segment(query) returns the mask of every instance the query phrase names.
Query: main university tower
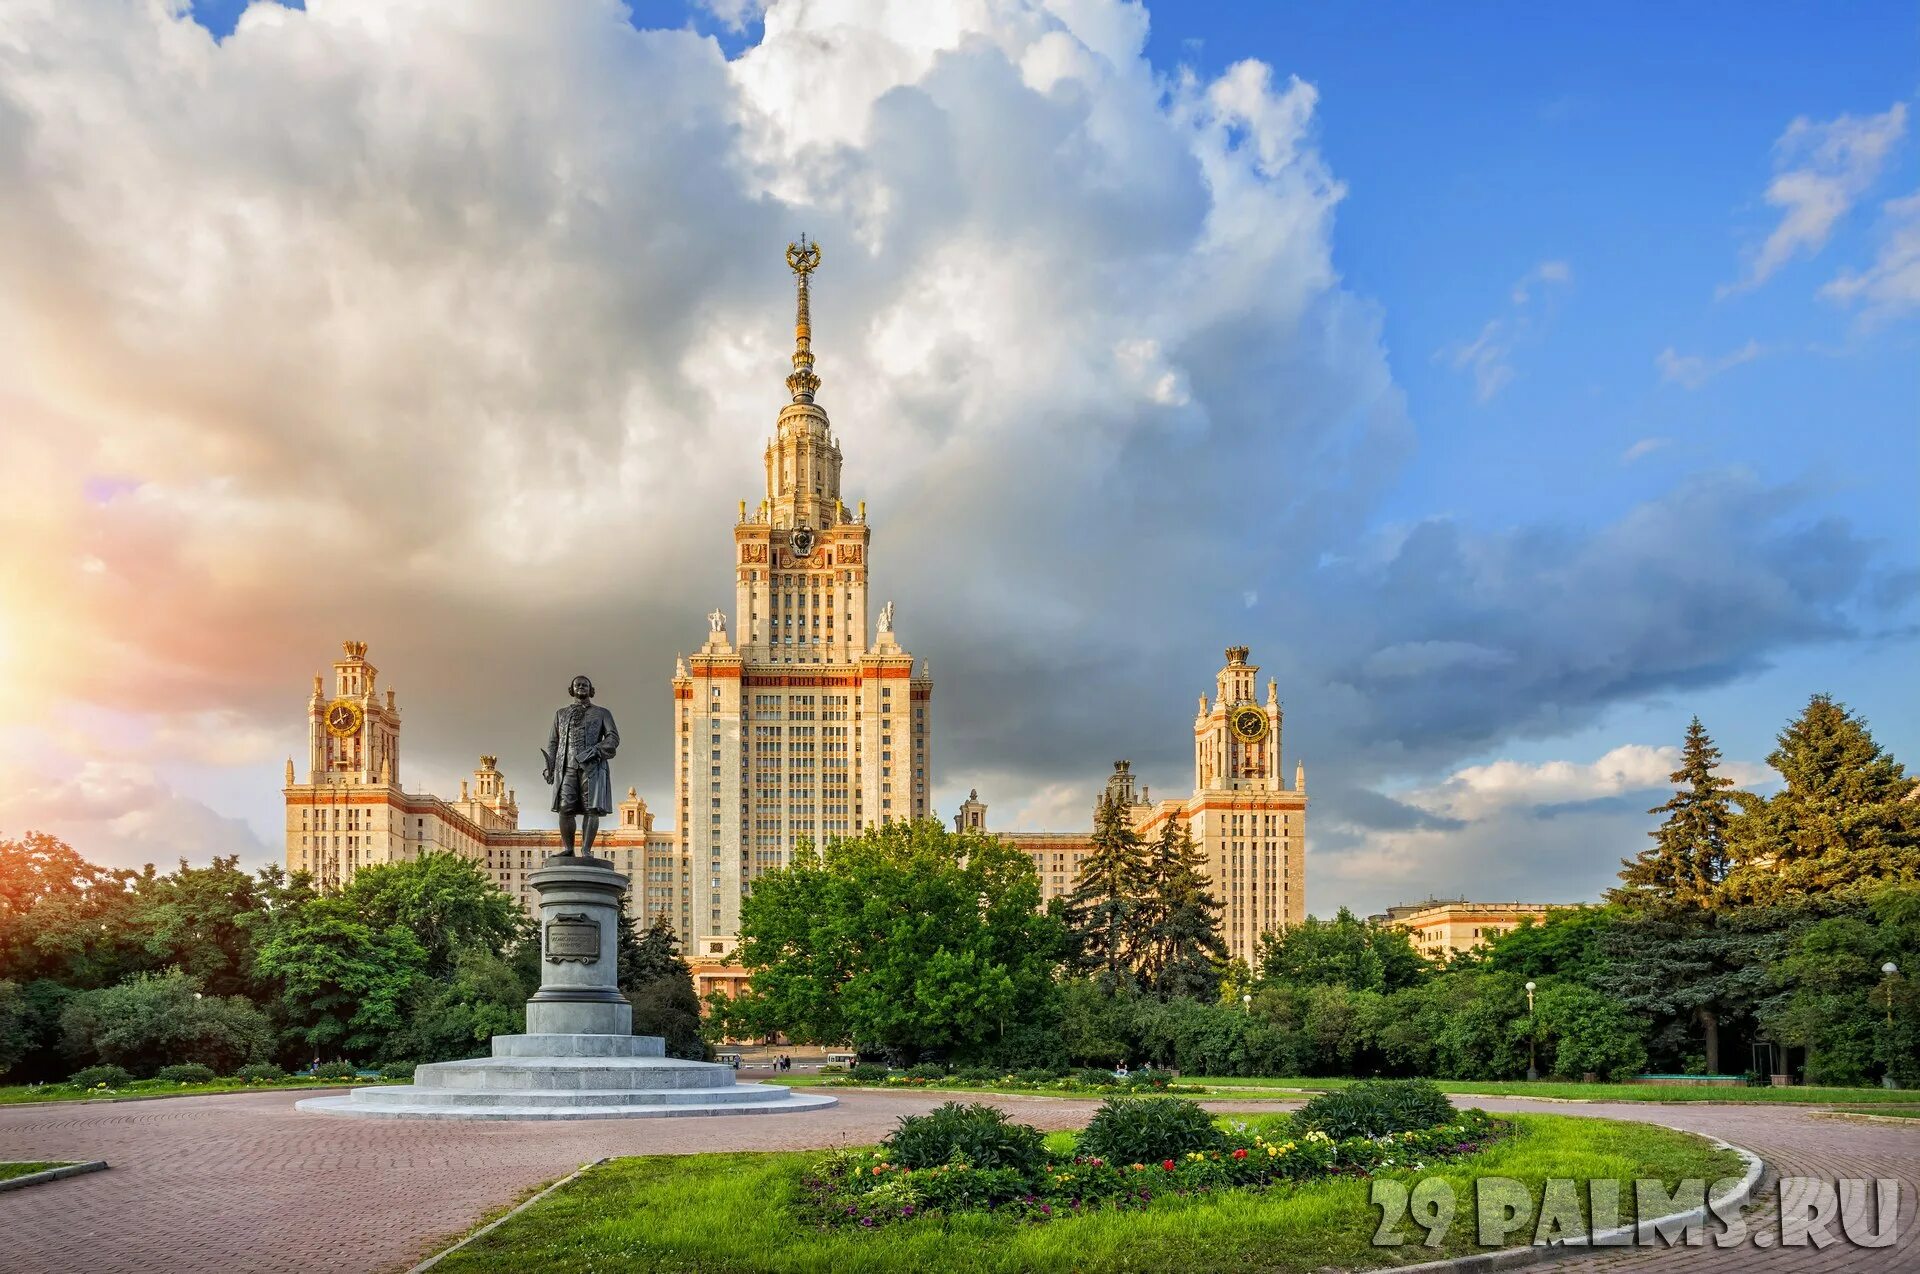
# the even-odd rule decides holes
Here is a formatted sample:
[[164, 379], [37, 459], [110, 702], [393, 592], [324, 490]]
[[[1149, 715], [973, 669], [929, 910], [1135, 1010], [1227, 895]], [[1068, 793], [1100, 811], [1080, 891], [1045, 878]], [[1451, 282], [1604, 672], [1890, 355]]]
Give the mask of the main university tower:
[[731, 954], [737, 940], [741, 900], [760, 873], [788, 862], [790, 847], [898, 819], [928, 816], [930, 677], [894, 639], [891, 603], [880, 609], [869, 641], [868, 577], [871, 537], [863, 501], [851, 515], [841, 494], [841, 453], [825, 410], [815, 401], [820, 384], [811, 349], [809, 285], [821, 251], [804, 238], [786, 250], [797, 284], [796, 345], [786, 383], [790, 395], [764, 453], [766, 495], [752, 512], [742, 500], [734, 530], [735, 598], [731, 635], [722, 611], [711, 613], [706, 645], [677, 665], [674, 678], [675, 810], [683, 857], [677, 883], [648, 885], [647, 913], [669, 911], [692, 956], [703, 962]]

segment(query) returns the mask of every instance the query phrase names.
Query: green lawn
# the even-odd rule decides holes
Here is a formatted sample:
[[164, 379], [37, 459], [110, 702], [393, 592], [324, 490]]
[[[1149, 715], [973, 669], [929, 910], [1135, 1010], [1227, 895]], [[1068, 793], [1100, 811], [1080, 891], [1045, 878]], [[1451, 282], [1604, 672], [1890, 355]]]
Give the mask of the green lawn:
[[0, 1180], [6, 1180], [69, 1165], [64, 1162], [0, 1162]]
[[[1557, 1098], [1602, 1101], [1827, 1104], [1846, 1103], [1913, 1103], [1915, 1093], [1879, 1088], [1796, 1087], [1787, 1088], [1716, 1087], [1679, 1084], [1640, 1084], [1503, 1081], [1435, 1081], [1440, 1090], [1454, 1095]], [[1252, 1077], [1182, 1077], [1178, 1083], [1205, 1086], [1221, 1096], [1282, 1100], [1343, 1088], [1357, 1081], [1347, 1078]], [[961, 1092], [1006, 1095], [1029, 1095], [1100, 1100], [1113, 1094], [931, 1083], [923, 1087], [872, 1085], [887, 1091]], [[818, 1086], [839, 1076], [780, 1074], [767, 1082], [796, 1087]]]
[[1839, 1113], [1863, 1114], [1886, 1118], [1902, 1118], [1913, 1119], [1920, 1118], [1920, 1107], [1908, 1106], [1883, 1106], [1878, 1107], [1870, 1106], [1843, 1106], [1834, 1108]]
[[[1845, 1103], [1914, 1102], [1915, 1094], [1880, 1088], [1799, 1087], [1787, 1088], [1716, 1087], [1680, 1084], [1642, 1084], [1503, 1081], [1435, 1081], [1438, 1087], [1449, 1094], [1623, 1101], [1822, 1104]], [[1181, 1081], [1226, 1089], [1255, 1088], [1294, 1088], [1319, 1091], [1343, 1088], [1356, 1081], [1344, 1078], [1245, 1078], [1189, 1077]]]
[[1366, 1181], [1343, 1177], [1273, 1190], [1158, 1200], [1146, 1211], [1097, 1213], [1035, 1225], [978, 1214], [917, 1219], [870, 1231], [810, 1228], [795, 1217], [803, 1172], [820, 1152], [641, 1157], [615, 1160], [591, 1171], [440, 1263], [445, 1274], [644, 1268], [661, 1271], [775, 1271], [784, 1274], [876, 1274], [883, 1271], [974, 1271], [1177, 1272], [1234, 1267], [1281, 1271], [1404, 1264], [1473, 1251], [1470, 1182], [1476, 1176], [1507, 1176], [1537, 1186], [1547, 1176], [1625, 1180], [1622, 1206], [1630, 1211], [1634, 1178], [1726, 1177], [1740, 1172], [1738, 1158], [1688, 1134], [1643, 1125], [1557, 1115], [1515, 1116], [1515, 1133], [1479, 1155], [1413, 1176], [1447, 1176], [1460, 1193], [1462, 1207], [1440, 1250], [1419, 1245], [1423, 1231], [1407, 1225], [1405, 1247], [1371, 1246], [1379, 1218]]
[[379, 1079], [319, 1080], [301, 1077], [291, 1077], [280, 1081], [258, 1082], [224, 1079], [202, 1084], [178, 1084], [155, 1080], [137, 1081], [123, 1088], [102, 1092], [61, 1084], [0, 1086], [0, 1104], [101, 1100], [134, 1097], [177, 1097], [263, 1090], [369, 1086], [387, 1082]]

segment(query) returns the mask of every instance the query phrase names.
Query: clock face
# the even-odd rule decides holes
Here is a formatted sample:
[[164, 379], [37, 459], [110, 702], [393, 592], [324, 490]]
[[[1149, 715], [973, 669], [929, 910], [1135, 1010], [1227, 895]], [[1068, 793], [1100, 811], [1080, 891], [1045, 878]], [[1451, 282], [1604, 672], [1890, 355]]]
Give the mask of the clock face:
[[793, 529], [790, 534], [789, 543], [792, 552], [797, 556], [803, 558], [809, 556], [815, 546], [815, 532], [809, 527], [801, 526]]
[[327, 708], [324, 718], [328, 731], [335, 736], [344, 737], [351, 736], [359, 730], [362, 720], [362, 712], [358, 705], [349, 700], [341, 699], [332, 702]]
[[1230, 718], [1234, 734], [1240, 740], [1247, 743], [1259, 742], [1265, 738], [1269, 730], [1269, 721], [1265, 710], [1255, 705], [1245, 705], [1235, 710]]

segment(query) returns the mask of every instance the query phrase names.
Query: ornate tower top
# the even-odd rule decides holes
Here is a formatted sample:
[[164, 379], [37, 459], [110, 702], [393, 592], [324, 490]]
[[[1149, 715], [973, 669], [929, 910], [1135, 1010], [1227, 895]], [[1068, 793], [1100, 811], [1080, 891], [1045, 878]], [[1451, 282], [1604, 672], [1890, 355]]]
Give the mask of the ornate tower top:
[[368, 643], [364, 641], [347, 640], [342, 643], [344, 654], [348, 660], [364, 660], [368, 649]]
[[803, 233], [798, 241], [787, 246], [785, 257], [790, 269], [795, 273], [797, 286], [796, 345], [792, 360], [794, 370], [785, 381], [795, 403], [812, 403], [821, 382], [813, 370], [809, 300], [809, 276], [821, 263], [820, 247]]

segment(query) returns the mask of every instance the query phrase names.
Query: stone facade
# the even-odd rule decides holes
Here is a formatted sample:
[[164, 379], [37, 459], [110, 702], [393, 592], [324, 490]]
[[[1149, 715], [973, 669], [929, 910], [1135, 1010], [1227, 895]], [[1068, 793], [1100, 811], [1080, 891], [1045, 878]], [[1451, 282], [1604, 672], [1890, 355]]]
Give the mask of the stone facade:
[[1538, 923], [1551, 911], [1557, 909], [1555, 904], [1512, 902], [1497, 903], [1430, 899], [1423, 902], [1393, 906], [1369, 919], [1409, 931], [1414, 948], [1427, 957], [1439, 959], [1486, 944], [1494, 937], [1514, 929], [1526, 918]]
[[[1153, 801], [1146, 786], [1138, 787], [1129, 761], [1116, 762], [1105, 792], [1130, 811], [1132, 824], [1144, 841], [1156, 840], [1169, 820], [1182, 820], [1207, 862], [1215, 896], [1222, 903], [1221, 932], [1231, 956], [1254, 963], [1262, 935], [1301, 921], [1305, 915], [1306, 786], [1303, 764], [1296, 763], [1292, 786], [1282, 783], [1282, 713], [1274, 681], [1267, 682], [1264, 701], [1256, 697], [1258, 666], [1248, 663], [1248, 647], [1231, 647], [1217, 676], [1213, 699], [1202, 693], [1193, 726], [1193, 788], [1187, 796]], [[1010, 831], [1000, 835], [1032, 856], [1045, 900], [1070, 894], [1090, 844], [1089, 833]], [[975, 792], [956, 817], [956, 827], [986, 827], [986, 808]]]
[[[331, 696], [317, 674], [308, 705], [309, 752], [306, 781], [297, 781], [294, 760], [287, 761], [284, 787], [286, 867], [311, 874], [319, 888], [341, 888], [361, 866], [414, 859], [427, 852], [454, 852], [480, 863], [490, 878], [531, 912], [534, 898], [528, 876], [561, 847], [558, 829], [521, 829], [515, 790], [508, 787], [494, 755], [483, 755], [472, 779], [462, 782], [458, 800], [402, 790], [400, 766], [400, 711], [394, 689], [379, 690], [377, 668], [367, 660], [368, 643], [348, 640], [334, 666]], [[673, 832], [656, 830], [646, 802], [631, 787], [601, 828], [594, 851], [638, 882], [673, 874], [679, 851]], [[667, 898], [653, 894], [654, 910], [646, 910], [647, 892], [636, 887], [629, 896], [627, 908], [643, 926], [670, 910]]]

